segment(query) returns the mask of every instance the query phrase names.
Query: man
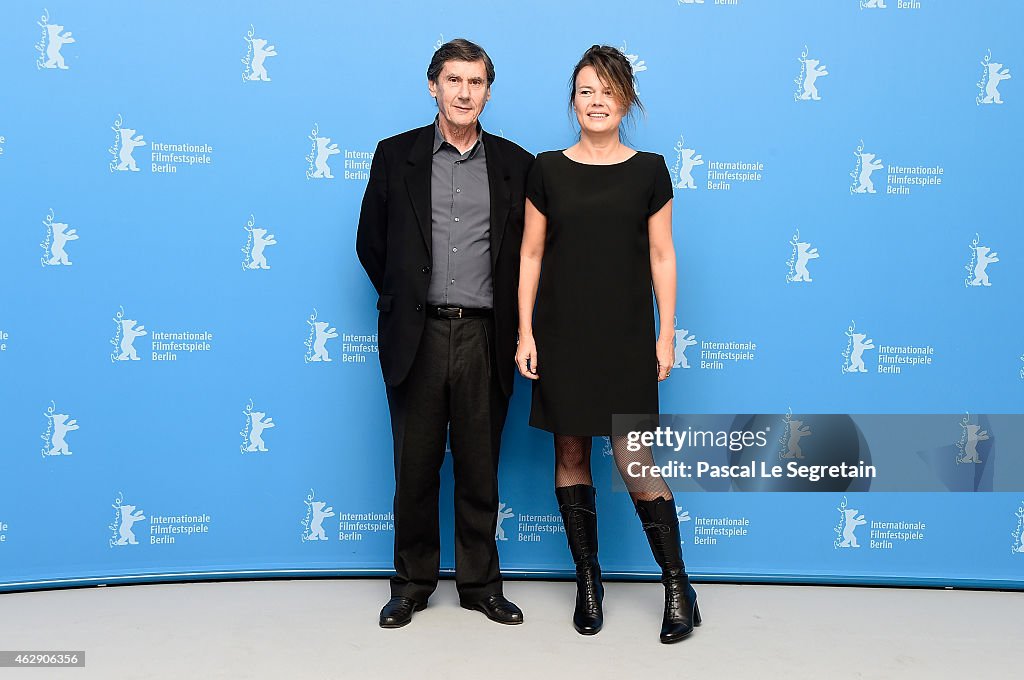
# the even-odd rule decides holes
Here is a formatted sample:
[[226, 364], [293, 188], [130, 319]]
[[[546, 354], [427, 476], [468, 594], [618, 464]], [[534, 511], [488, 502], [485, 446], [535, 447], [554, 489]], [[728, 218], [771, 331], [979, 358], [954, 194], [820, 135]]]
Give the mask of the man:
[[449, 430], [454, 473], [456, 583], [463, 608], [481, 610], [489, 619], [506, 624], [522, 623], [523, 612], [504, 597], [495, 538], [498, 500], [497, 471], [500, 440], [512, 387], [517, 326], [517, 288], [524, 209], [524, 184], [533, 156], [515, 144], [481, 130], [478, 120], [489, 97], [495, 69], [483, 48], [459, 38], [438, 48], [427, 70], [428, 88], [439, 109], [434, 123], [381, 141], [375, 150], [355, 240], [358, 257], [377, 292], [379, 355], [390, 409], [395, 458], [395, 575], [391, 580], [391, 599], [380, 612], [380, 626], [393, 629], [410, 623], [413, 612], [421, 610], [436, 587], [439, 567], [438, 476]]

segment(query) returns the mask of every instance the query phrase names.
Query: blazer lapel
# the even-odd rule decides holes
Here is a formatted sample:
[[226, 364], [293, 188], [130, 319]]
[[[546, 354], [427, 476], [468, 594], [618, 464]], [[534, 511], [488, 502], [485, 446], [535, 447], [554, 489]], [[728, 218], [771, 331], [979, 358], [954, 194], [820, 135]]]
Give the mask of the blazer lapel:
[[433, 129], [433, 123], [421, 129], [412, 146], [407, 161], [409, 167], [405, 180], [415, 214], [425, 245], [428, 257], [432, 257], [431, 200], [431, 172]]
[[492, 263], [492, 268], [496, 263], [511, 204], [509, 184], [510, 177], [503, 157], [494, 139], [493, 135], [485, 133], [484, 138], [488, 179], [490, 194], [490, 248]]

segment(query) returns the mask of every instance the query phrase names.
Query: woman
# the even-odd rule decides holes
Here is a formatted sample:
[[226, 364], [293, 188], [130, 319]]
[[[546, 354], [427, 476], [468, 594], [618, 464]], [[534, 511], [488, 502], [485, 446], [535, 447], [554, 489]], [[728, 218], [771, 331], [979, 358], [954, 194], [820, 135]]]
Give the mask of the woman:
[[[528, 179], [519, 291], [519, 342], [516, 359], [521, 374], [533, 381], [530, 425], [554, 433], [556, 493], [577, 575], [577, 598], [573, 621], [578, 633], [597, 634], [603, 624], [601, 572], [597, 557], [598, 542], [594, 488], [590, 468], [591, 437], [612, 435], [612, 414], [658, 414], [658, 383], [669, 376], [674, 357], [672, 326], [662, 323], [656, 340], [651, 290], [653, 285], [660, 319], [674, 319], [676, 273], [671, 231], [672, 184], [662, 156], [630, 149], [620, 141], [619, 124], [635, 108], [641, 109], [629, 60], [615, 48], [595, 45], [584, 54], [572, 73], [570, 105], [580, 125], [580, 140], [568, 149], [539, 154]], [[681, 558], [678, 522], [672, 493], [661, 478], [632, 478], [626, 473], [630, 461], [653, 464], [650, 448], [629, 452], [624, 436], [611, 436], [614, 457], [641, 520], [666, 588], [661, 642], [673, 643], [688, 635], [701, 620], [694, 593]]]

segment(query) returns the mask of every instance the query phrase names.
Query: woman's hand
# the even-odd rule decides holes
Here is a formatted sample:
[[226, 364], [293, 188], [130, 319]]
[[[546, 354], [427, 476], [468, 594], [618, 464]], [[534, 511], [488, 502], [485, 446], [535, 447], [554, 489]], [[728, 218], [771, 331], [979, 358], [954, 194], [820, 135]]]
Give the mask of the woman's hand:
[[521, 375], [529, 379], [534, 380], [538, 379], [538, 371], [539, 365], [537, 351], [534, 339], [532, 334], [524, 335], [520, 334], [515, 360]]
[[656, 353], [658, 364], [658, 381], [660, 382], [669, 377], [674, 362], [674, 336], [669, 336], [665, 338], [659, 338], [656, 345]]

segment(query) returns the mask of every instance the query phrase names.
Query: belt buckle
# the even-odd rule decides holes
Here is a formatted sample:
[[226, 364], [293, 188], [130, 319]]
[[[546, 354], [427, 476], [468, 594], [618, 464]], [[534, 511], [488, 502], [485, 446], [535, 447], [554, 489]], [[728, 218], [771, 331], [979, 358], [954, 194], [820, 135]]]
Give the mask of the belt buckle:
[[457, 316], [454, 318], [460, 318], [460, 320], [463, 316], [463, 308], [457, 308]]

